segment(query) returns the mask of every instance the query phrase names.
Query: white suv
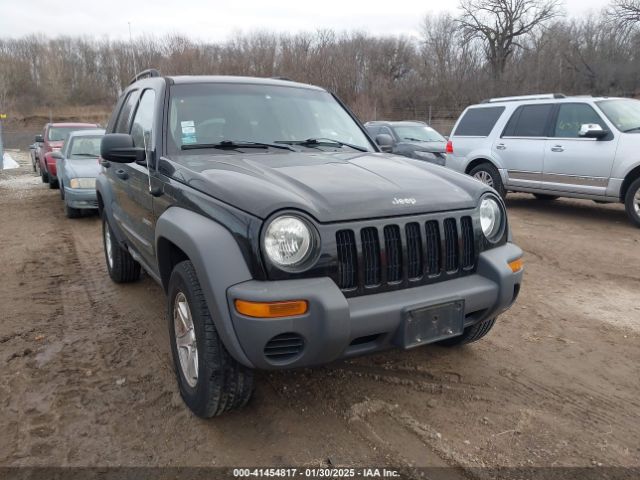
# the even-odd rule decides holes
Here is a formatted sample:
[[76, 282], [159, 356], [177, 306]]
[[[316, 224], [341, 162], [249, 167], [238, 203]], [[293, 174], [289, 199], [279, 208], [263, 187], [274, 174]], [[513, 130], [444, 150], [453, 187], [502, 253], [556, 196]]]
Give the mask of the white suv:
[[557, 94], [496, 98], [468, 107], [457, 121], [447, 146], [446, 167], [466, 173], [491, 186], [503, 196], [509, 191], [530, 192], [540, 199], [551, 200], [560, 196], [589, 199], [600, 202], [623, 202], [632, 222], [640, 228], [640, 101], [623, 98], [567, 97]]

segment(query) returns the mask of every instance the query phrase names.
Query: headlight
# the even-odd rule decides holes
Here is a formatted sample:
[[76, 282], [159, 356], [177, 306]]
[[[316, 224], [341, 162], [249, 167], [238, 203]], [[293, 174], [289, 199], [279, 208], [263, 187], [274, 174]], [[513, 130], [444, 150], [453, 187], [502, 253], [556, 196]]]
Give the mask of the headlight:
[[96, 180], [95, 178], [72, 178], [70, 181], [70, 188], [74, 189], [83, 188], [95, 188]]
[[481, 200], [480, 209], [480, 222], [483, 233], [488, 240], [492, 242], [498, 241], [503, 231], [504, 219], [504, 214], [497, 200], [490, 196], [486, 196]]
[[264, 250], [270, 261], [280, 267], [294, 267], [299, 265], [309, 258], [313, 251], [314, 243], [314, 237], [310, 226], [305, 221], [300, 218], [288, 215], [283, 215], [271, 221], [264, 235]]

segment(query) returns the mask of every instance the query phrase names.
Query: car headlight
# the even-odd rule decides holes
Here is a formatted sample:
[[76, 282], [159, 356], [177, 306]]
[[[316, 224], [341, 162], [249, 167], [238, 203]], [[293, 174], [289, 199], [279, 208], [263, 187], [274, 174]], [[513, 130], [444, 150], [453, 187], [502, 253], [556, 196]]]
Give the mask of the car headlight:
[[70, 181], [70, 188], [74, 189], [85, 188], [95, 188], [96, 180], [95, 178], [72, 178]]
[[271, 262], [280, 267], [288, 268], [299, 266], [309, 259], [313, 252], [315, 245], [315, 238], [311, 228], [306, 221], [298, 217], [289, 215], [283, 215], [272, 220], [266, 229], [263, 242], [265, 252]]
[[497, 200], [491, 196], [486, 196], [482, 198], [480, 205], [480, 222], [483, 233], [490, 242], [496, 242], [502, 237], [505, 215]]

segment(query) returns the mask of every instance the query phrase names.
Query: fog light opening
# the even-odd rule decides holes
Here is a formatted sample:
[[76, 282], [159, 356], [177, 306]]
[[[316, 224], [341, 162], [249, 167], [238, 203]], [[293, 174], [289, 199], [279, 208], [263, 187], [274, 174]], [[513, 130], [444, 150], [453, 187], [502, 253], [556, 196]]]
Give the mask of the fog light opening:
[[234, 304], [237, 311], [243, 315], [256, 318], [276, 318], [302, 315], [308, 312], [308, 302], [305, 300], [283, 301], [277, 302], [254, 302], [242, 300], [235, 300]]

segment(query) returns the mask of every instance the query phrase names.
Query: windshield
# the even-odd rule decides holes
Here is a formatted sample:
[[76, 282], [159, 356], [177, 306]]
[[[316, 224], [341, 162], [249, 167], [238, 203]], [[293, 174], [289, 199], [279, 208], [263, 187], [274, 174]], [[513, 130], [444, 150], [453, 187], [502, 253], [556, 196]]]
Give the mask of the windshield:
[[61, 141], [65, 141], [71, 131], [81, 130], [91, 128], [96, 128], [95, 126], [85, 127], [71, 126], [69, 127], [50, 127], [48, 133], [48, 140], [55, 142]]
[[[281, 149], [277, 151], [318, 149], [327, 150], [352, 150], [354, 146], [366, 151], [373, 151], [373, 147], [357, 124], [333, 97], [325, 91], [282, 86], [230, 84], [204, 84], [186, 85], [182, 84], [171, 87], [169, 119], [169, 150], [173, 155], [190, 154], [196, 152], [190, 147], [203, 146], [208, 154], [228, 154], [249, 146], [250, 142], [265, 144], [263, 150], [253, 148], [252, 152], [268, 151], [275, 146], [289, 144], [295, 147]], [[220, 149], [212, 147], [226, 141], [228, 148]], [[308, 139], [324, 139], [321, 141], [306, 143]]]
[[640, 101], [628, 99], [614, 99], [596, 102], [598, 106], [612, 123], [622, 132], [633, 131], [640, 131]]
[[78, 137], [72, 138], [72, 142], [70, 145], [70, 150], [67, 158], [78, 159], [96, 159], [100, 154], [100, 148], [102, 136], [82, 137]]
[[400, 139], [411, 141], [434, 142], [443, 142], [447, 141], [437, 132], [429, 126], [419, 126], [394, 126], [394, 130]]

